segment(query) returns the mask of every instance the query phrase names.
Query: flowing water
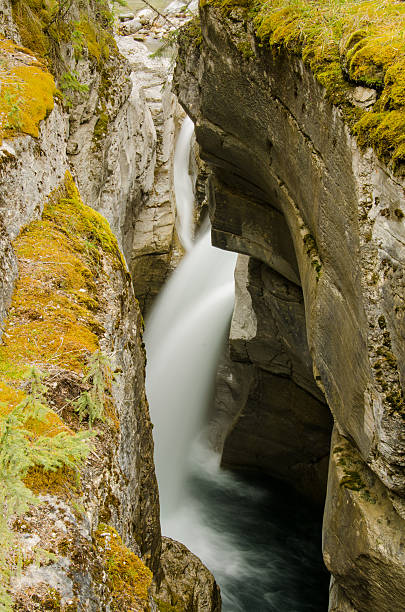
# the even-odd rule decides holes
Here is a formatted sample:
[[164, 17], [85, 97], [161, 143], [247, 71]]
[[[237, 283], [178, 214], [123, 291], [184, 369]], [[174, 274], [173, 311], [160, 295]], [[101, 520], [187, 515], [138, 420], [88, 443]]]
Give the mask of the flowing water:
[[148, 357], [146, 384], [152, 419], [154, 424], [155, 462], [159, 484], [162, 513], [162, 518], [174, 511], [181, 496], [187, 473], [187, 467], [191, 444], [203, 425], [205, 412], [211, 401], [212, 387], [218, 360], [226, 338], [226, 332], [233, 308], [234, 292], [232, 278], [236, 255], [222, 251], [211, 246], [208, 231], [184, 259], [167, 284], [158, 300], [148, 321], [144, 338]]
[[191, 144], [194, 128], [192, 121], [187, 115], [183, 122], [176, 144], [174, 158], [174, 186], [176, 197], [177, 219], [177, 232], [184, 248], [188, 251], [192, 248], [192, 234], [193, 212], [194, 197], [192, 180], [189, 172]]
[[234, 298], [233, 273], [237, 255], [211, 247], [209, 231], [205, 233], [192, 245], [190, 220], [192, 215], [191, 180], [187, 172], [193, 126], [189, 120], [184, 124], [177, 142], [175, 160], [176, 196], [179, 216], [183, 217], [178, 227], [187, 254], [162, 291], [148, 319], [144, 336], [148, 359], [146, 384], [154, 430], [155, 462], [160, 491], [162, 532], [186, 544], [212, 571], [221, 588], [224, 612], [324, 612], [327, 608], [327, 576], [322, 567], [320, 556], [320, 517], [301, 498], [279, 483], [242, 474], [237, 475], [219, 468], [219, 459], [207, 446], [201, 434], [212, 399], [216, 367], [227, 337]]

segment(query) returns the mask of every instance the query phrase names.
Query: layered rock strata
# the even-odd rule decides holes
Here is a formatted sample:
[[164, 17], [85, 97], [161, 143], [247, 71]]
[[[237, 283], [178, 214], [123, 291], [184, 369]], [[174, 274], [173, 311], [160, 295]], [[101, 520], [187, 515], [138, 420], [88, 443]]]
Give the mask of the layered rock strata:
[[131, 66], [135, 90], [142, 101], [146, 110], [141, 126], [150, 125], [153, 135], [149, 142], [140, 146], [133, 142], [131, 148], [139, 158], [146, 153], [153, 153], [153, 161], [145, 159], [144, 166], [149, 175], [149, 184], [145, 186], [130, 216], [133, 225], [132, 234], [132, 247], [129, 256], [129, 264], [136, 293], [143, 311], [147, 311], [160, 289], [168, 274], [176, 265], [183, 252], [175, 230], [175, 220], [176, 216], [173, 180], [173, 157], [176, 135], [183, 113], [171, 89], [171, 75], [170, 60], [163, 57], [152, 58], [145, 44], [127, 36], [118, 38], [119, 50], [128, 60]]
[[[301, 57], [282, 48], [262, 49], [255, 40], [252, 27], [238, 8], [226, 13], [207, 3], [201, 10], [202, 41], [192, 33], [183, 37], [175, 79], [181, 102], [196, 124], [196, 133], [202, 156], [213, 170], [210, 185], [210, 211], [213, 242], [220, 247], [247, 254], [252, 258], [239, 293], [245, 303], [236, 307], [231, 338], [231, 355], [255, 368], [264, 373], [260, 392], [240, 393], [242, 400], [225, 444], [224, 458], [232, 464], [265, 465], [267, 470], [292, 480], [274, 460], [285, 455], [298, 430], [309, 442], [296, 445], [296, 458], [314, 446], [314, 434], [325, 450], [328, 427], [321, 393], [314, 387], [314, 378], [330, 409], [339, 432], [351, 450], [337, 459], [332, 451], [324, 526], [324, 559], [334, 578], [331, 594], [331, 609], [382, 610], [404, 606], [401, 546], [405, 533], [401, 507], [404, 491], [403, 367], [404, 335], [403, 331], [404, 269], [403, 180], [378, 159], [372, 150], [360, 150], [339, 109], [328, 101], [325, 91]], [[382, 518], [383, 502], [395, 526], [395, 544]], [[263, 440], [258, 457], [250, 442]], [[299, 393], [285, 393], [286, 386], [299, 388]], [[298, 482], [307, 488], [298, 469]], [[392, 591], [388, 600], [384, 584]], [[353, 85], [354, 99], [359, 93]]]
[[[236, 269], [236, 302], [231, 326], [229, 343], [231, 364], [236, 368], [233, 378], [237, 381], [249, 381], [248, 388], [239, 399], [238, 414], [234, 415], [233, 422], [225, 438], [222, 459], [224, 465], [257, 468], [289, 482], [306, 496], [319, 503], [323, 503], [326, 486], [331, 428], [331, 416], [325, 404], [324, 399], [313, 378], [311, 361], [307, 346], [305, 330], [305, 316], [302, 292], [299, 287], [256, 259], [240, 256]], [[221, 395], [223, 405], [232, 406], [233, 402], [228, 400]], [[240, 371], [241, 366], [246, 373]]]

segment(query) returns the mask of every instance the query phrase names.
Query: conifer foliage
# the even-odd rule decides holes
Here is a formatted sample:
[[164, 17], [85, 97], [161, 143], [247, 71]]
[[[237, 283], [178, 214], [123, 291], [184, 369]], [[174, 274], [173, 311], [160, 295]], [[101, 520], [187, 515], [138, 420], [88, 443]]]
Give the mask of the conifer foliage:
[[18, 560], [14, 549], [15, 537], [11, 529], [11, 521], [25, 513], [29, 505], [41, 502], [23, 482], [31, 468], [38, 467], [48, 471], [55, 471], [64, 467], [76, 470], [82, 465], [91, 448], [87, 440], [93, 435], [87, 430], [74, 433], [66, 427], [52, 436], [41, 434], [41, 426], [54, 412], [46, 405], [45, 394], [46, 390], [41, 373], [34, 366], [30, 371], [28, 383], [29, 389], [26, 397], [5, 416], [0, 419], [0, 536], [2, 543], [0, 550], [0, 610], [5, 612], [12, 609], [12, 602], [8, 588], [12, 567]]
[[105, 421], [105, 407], [108, 402], [108, 397], [114, 377], [111, 367], [111, 363], [109, 357], [99, 350], [90, 355], [84, 381], [91, 384], [90, 390], [82, 393], [73, 405], [78, 413], [81, 421], [88, 417], [89, 425], [91, 428], [95, 420]]

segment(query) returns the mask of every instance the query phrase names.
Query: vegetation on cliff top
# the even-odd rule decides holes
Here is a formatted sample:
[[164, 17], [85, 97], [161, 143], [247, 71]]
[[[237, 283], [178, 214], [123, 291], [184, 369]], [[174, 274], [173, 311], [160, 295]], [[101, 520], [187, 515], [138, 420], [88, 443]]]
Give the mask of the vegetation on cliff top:
[[[90, 89], [86, 83], [82, 83], [76, 67], [79, 60], [85, 59], [96, 68], [102, 78], [99, 87], [100, 109], [104, 106], [102, 100], [108, 97], [108, 85], [111, 80], [111, 73], [115, 70], [114, 63], [108, 61], [118, 53], [113, 34], [113, 16], [108, 0], [11, 0], [13, 16], [26, 52], [35, 54], [33, 61], [39, 58], [42, 72], [34, 76], [31, 68], [29, 76], [31, 89], [35, 87], [31, 79], [36, 76], [35, 86], [48, 95], [50, 89], [44, 82], [44, 73], [51, 79], [52, 86], [51, 97], [55, 94], [62, 100], [67, 108], [83, 101], [83, 95]], [[1, 64], [6, 68], [5, 79], [0, 71], [0, 94], [2, 98], [0, 110], [3, 114], [7, 128], [5, 136], [10, 137], [21, 132], [38, 137], [38, 124], [54, 106], [47, 103], [45, 116], [42, 112], [39, 118], [33, 117], [34, 128], [26, 125], [22, 111], [32, 98], [32, 91], [20, 86], [21, 78], [15, 79], [14, 71], [11, 75], [13, 86], [8, 85], [10, 78], [9, 70], [10, 58], [3, 53]], [[55, 78], [61, 91], [56, 90], [48, 70]], [[113, 0], [112, 4], [117, 3], [121, 4], [124, 0]], [[41, 77], [42, 83], [37, 78]]]
[[[391, 164], [394, 171], [399, 172], [405, 165], [405, 4], [399, 0], [268, 0], [212, 0], [212, 3], [228, 14], [236, 7], [242, 7], [254, 26], [255, 33], [260, 45], [276, 51], [284, 49], [301, 56], [324, 87], [331, 102], [341, 108], [346, 119], [361, 146], [371, 146], [385, 163]], [[353, 92], [355, 85], [376, 90], [376, 101], [366, 109], [355, 103]]]
[[23, 45], [29, 48], [39, 56], [48, 58], [51, 62], [60, 58], [60, 51], [58, 47], [61, 42], [72, 42], [77, 57], [86, 47], [89, 55], [99, 61], [102, 55], [108, 57], [110, 47], [116, 49], [112, 34], [112, 25], [113, 19], [107, 0], [12, 0], [13, 17], [19, 30]]

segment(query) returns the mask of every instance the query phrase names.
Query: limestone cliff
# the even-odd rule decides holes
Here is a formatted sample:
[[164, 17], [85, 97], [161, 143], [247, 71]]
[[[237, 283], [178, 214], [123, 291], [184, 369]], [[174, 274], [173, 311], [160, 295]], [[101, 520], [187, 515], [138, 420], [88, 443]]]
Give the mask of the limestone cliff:
[[[163, 224], [168, 237], [165, 245], [171, 254], [174, 229], [169, 150], [174, 140], [172, 94], [166, 106], [164, 152], [159, 151], [151, 104], [126, 59], [119, 52], [113, 36], [111, 11], [105, 1], [42, 3], [30, 0], [0, 0], [1, 41], [0, 46], [0, 305], [1, 336], [0, 353], [1, 503], [0, 608], [26, 610], [156, 610], [152, 590], [167, 608], [180, 597], [200, 597], [218, 607], [219, 595], [214, 580], [197, 559], [191, 560], [196, 571], [205, 571], [206, 580], [197, 585], [195, 574], [182, 585], [166, 559], [162, 573], [158, 490], [154, 471], [152, 430], [144, 386], [145, 355], [142, 340], [143, 321], [128, 267], [137, 244], [136, 222], [150, 196], [155, 198], [154, 207], [170, 207], [171, 219], [155, 223], [155, 233]], [[151, 187], [160, 170], [167, 176], [158, 193]], [[162, 577], [170, 587], [168, 604], [158, 590]], [[154, 285], [156, 292], [170, 264], [170, 256]], [[176, 556], [187, 566], [188, 551], [182, 548]]]
[[[159, 502], [153, 460], [151, 429], [143, 382], [144, 354], [141, 342], [141, 316], [134, 297], [130, 279], [115, 239], [104, 218], [83, 204], [69, 173], [47, 197], [41, 218], [28, 224], [12, 245], [18, 259], [19, 275], [6, 321], [0, 353], [3, 448], [7, 448], [5, 434], [13, 441], [13, 418], [23, 419], [29, 442], [37, 448], [32, 460], [15, 473], [15, 478], [36, 495], [39, 502], [14, 521], [15, 545], [21, 547], [24, 571], [13, 578], [10, 592], [23, 610], [36, 609], [36, 600], [44, 606], [54, 597], [56, 609], [80, 609], [99, 610], [121, 602], [147, 609], [151, 576], [141, 562], [122, 542], [145, 559], [154, 571], [158, 573], [160, 553]], [[63, 447], [91, 426], [94, 421], [92, 438], [83, 444], [81, 461], [62, 459], [48, 472], [43, 457], [47, 448], [55, 458]], [[126, 585], [118, 585], [110, 564], [110, 554], [119, 563], [125, 563], [135, 579]], [[52, 558], [38, 567], [33, 564], [38, 547]], [[104, 407], [93, 416], [96, 384]], [[31, 401], [41, 411], [24, 420]], [[10, 506], [12, 490], [6, 489], [5, 505]], [[105, 585], [96, 578], [100, 572], [106, 572]], [[8, 463], [3, 457], [2, 474], [4, 479]], [[75, 407], [79, 397], [82, 401], [80, 412]], [[37, 376], [41, 377], [40, 388], [35, 382]]]
[[[392, 102], [393, 91], [402, 92], [396, 48], [381, 60], [373, 26], [354, 35], [347, 24], [357, 8], [352, 6], [341, 20], [344, 34], [335, 40], [327, 28], [329, 5], [299, 7], [280, 2], [256, 6], [232, 3], [202, 3], [200, 14], [202, 34], [196, 27], [183, 34], [175, 79], [181, 103], [196, 123], [196, 134], [202, 156], [211, 168], [209, 204], [214, 245], [250, 255], [250, 263], [240, 260], [237, 276], [237, 297], [230, 341], [230, 356], [237, 364], [228, 363], [218, 402], [222, 407], [232, 398], [234, 412], [223, 419], [229, 432], [224, 444], [224, 462], [256, 466], [287, 479], [300, 489], [318, 490], [326, 457], [330, 427], [325, 404], [330, 408], [335, 424], [330, 462], [324, 528], [324, 559], [333, 576], [330, 610], [355, 609], [364, 612], [398, 609], [405, 606], [403, 540], [405, 536], [403, 497], [405, 493], [403, 407], [404, 351], [404, 186], [400, 136], [404, 110], [399, 98]], [[392, 30], [404, 18], [401, 2], [387, 2], [383, 8], [371, 2], [367, 24], [383, 15]]]

